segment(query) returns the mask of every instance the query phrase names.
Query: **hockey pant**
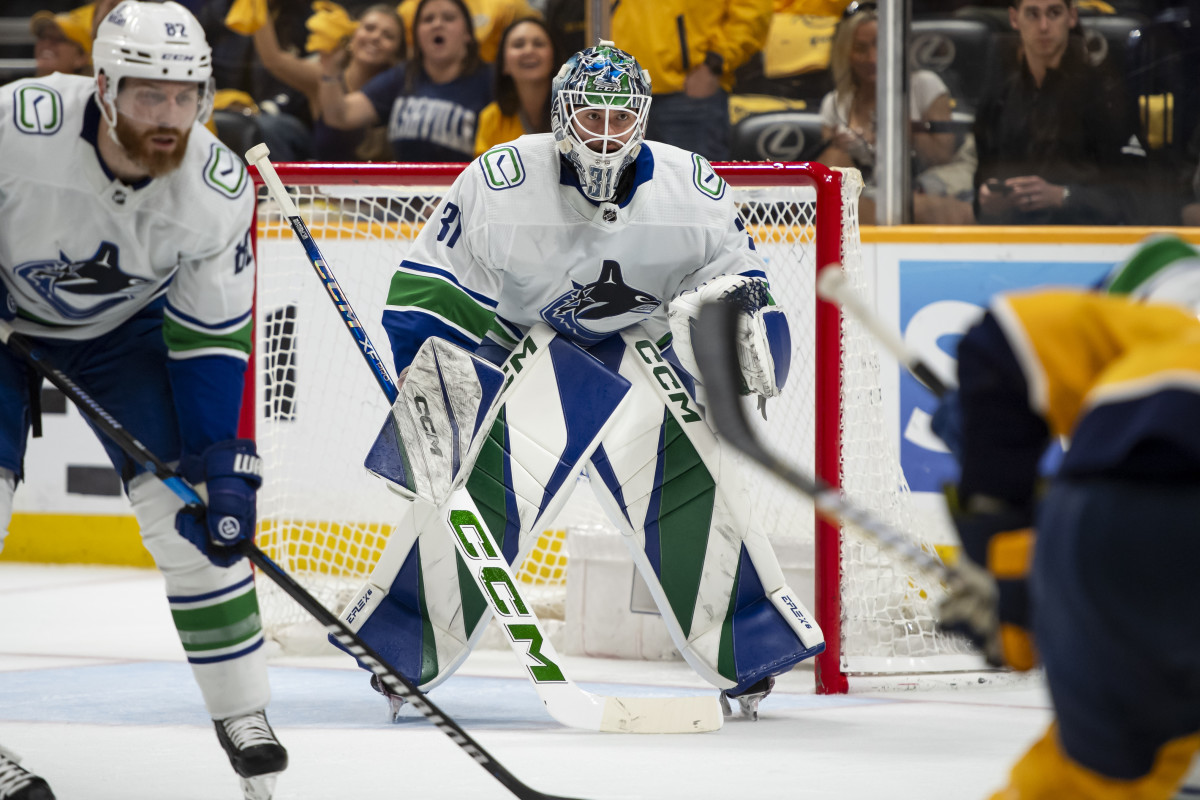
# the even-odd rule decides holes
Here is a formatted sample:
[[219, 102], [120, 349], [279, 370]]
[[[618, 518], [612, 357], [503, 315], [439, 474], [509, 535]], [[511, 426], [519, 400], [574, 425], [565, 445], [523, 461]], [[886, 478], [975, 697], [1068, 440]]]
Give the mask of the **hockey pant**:
[[[522, 359], [521, 384], [513, 385], [466, 486], [508, 562], [520, 565], [533, 546], [542, 527], [556, 516], [585, 468], [607, 514], [619, 528], [678, 648], [691, 666], [711, 684], [736, 694], [767, 676], [779, 674], [824, 649], [821, 631], [787, 585], [767, 539], [747, 526], [750, 515], [739, 475], [653, 342], [638, 327], [587, 350], [590, 374], [561, 366], [568, 356], [585, 351], [559, 336], [530, 357], [527, 342], [549, 334], [537, 325], [508, 359]], [[372, 576], [341, 616], [374, 648], [423, 689], [431, 689], [453, 673], [482, 633], [491, 613], [457, 554], [437, 510], [423, 502], [410, 503]], [[603, 425], [598, 441], [583, 451], [571, 447], [582, 435], [583, 420], [595, 417], [593, 399], [605, 376], [629, 382], [629, 396]]]
[[[97, 432], [118, 474], [133, 478], [125, 484], [145, 545], [165, 578], [167, 596], [179, 637], [212, 718], [223, 718], [265, 707], [269, 699], [261, 623], [250, 565], [245, 560], [227, 569], [217, 567], [175, 530], [174, 518], [182, 502], [155, 478], [139, 470], [116, 445]], [[41, 339], [36, 342], [51, 363], [66, 373], [149, 449], [165, 461], [179, 458], [178, 422], [166, 368], [166, 354], [161, 332], [161, 311], [150, 308], [108, 334], [88, 342]], [[6, 531], [11, 518], [13, 482], [1, 476], [20, 473], [29, 427], [29, 368], [8, 349], [0, 346], [0, 531]]]

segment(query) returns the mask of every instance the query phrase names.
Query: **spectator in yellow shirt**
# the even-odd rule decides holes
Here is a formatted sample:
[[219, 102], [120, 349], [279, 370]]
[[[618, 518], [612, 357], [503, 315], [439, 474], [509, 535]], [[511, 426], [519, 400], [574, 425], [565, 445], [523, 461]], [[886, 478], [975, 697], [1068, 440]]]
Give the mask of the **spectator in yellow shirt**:
[[634, 56], [651, 77], [654, 113], [650, 115], [645, 138], [672, 144], [714, 160], [727, 160], [731, 153], [731, 128], [727, 93], [732, 89], [734, 71], [764, 47], [773, 10], [773, 0], [645, 0], [619, 3], [612, 14], [611, 29], [614, 44]]
[[482, 110], [479, 118], [476, 141], [476, 155], [481, 154], [495, 145], [512, 140], [529, 133], [545, 133], [551, 131], [550, 100], [552, 79], [557, 67], [563, 60], [553, 44], [551, 34], [545, 22], [536, 17], [514, 21], [504, 31], [499, 43], [498, 60], [495, 66], [495, 101]]

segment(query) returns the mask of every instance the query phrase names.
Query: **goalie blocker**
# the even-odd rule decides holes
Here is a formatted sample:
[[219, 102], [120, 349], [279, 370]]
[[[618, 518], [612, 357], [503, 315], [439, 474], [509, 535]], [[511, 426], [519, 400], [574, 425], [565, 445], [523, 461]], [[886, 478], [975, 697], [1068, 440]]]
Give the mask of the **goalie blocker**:
[[[575, 486], [577, 473], [586, 469], [602, 507], [620, 531], [681, 655], [705, 680], [734, 696], [824, 650], [822, 631], [788, 586], [766, 536], [749, 529], [750, 513], [735, 462], [726, 456], [676, 372], [639, 325], [586, 350], [539, 324], [516, 346], [503, 367], [508, 379], [498, 407], [490, 414], [434, 411], [430, 418], [489, 419], [464, 452], [461, 470], [471, 469], [465, 487], [509, 564], [519, 564], [535, 543], [536, 533], [557, 514]], [[460, 665], [490, 620], [491, 611], [429, 502], [410, 503], [369, 580], [342, 613], [342, 619], [425, 691], [441, 683]], [[397, 471], [396, 464], [413, 464], [411, 453], [428, 445], [404, 411], [395, 408], [367, 460], [367, 467], [404, 495], [412, 493], [413, 471]], [[440, 399], [442, 391], [414, 386], [427, 371], [410, 369], [404, 390]]]

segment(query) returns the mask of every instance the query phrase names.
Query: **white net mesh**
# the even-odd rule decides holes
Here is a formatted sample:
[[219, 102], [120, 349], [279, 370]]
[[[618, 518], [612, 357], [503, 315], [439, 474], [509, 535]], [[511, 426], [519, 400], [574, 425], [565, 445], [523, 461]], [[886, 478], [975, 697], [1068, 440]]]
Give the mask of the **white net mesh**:
[[[260, 495], [260, 547], [336, 613], [349, 599], [377, 561], [401, 501], [362, 469], [362, 459], [386, 417], [388, 405], [293, 233], [260, 187], [258, 238], [257, 437], [267, 477]], [[813, 471], [816, 410], [815, 353], [815, 192], [808, 186], [753, 186], [749, 178], [728, 176], [744, 221], [768, 264], [775, 298], [789, 313], [795, 349], [787, 391], [768, 405], [769, 421], [756, 420], [762, 434], [790, 461]], [[341, 186], [331, 165], [327, 184], [288, 185], [304, 219], [373, 343], [387, 349], [380, 316], [392, 274], [440, 193], [438, 186], [397, 183], [394, 177]], [[871, 544], [848, 532], [842, 548], [841, 606], [820, 622], [829, 635], [839, 616], [843, 625], [841, 670], [854, 671], [920, 671], [947, 668], [927, 659], [959, 651], [933, 630], [931, 610], [941, 588], [911, 576]], [[843, 324], [843, 395], [841, 425], [843, 486], [850, 499], [903, 530], [915, 530], [907, 491], [884, 414], [879, 358], [868, 334], [849, 318]], [[587, 503], [571, 501], [518, 572], [540, 616], [561, 619], [565, 593], [567, 531], [582, 526], [611, 528]], [[753, 523], [766, 531], [776, 547], [812, 567], [814, 527], [811, 502], [749, 463]], [[268, 635], [293, 652], [304, 651], [314, 638], [302, 611], [265, 581], [259, 588]], [[863, 297], [873, 296], [863, 271], [854, 202], [849, 201], [841, 225], [845, 268]], [[850, 173], [843, 196], [857, 197], [857, 173]]]

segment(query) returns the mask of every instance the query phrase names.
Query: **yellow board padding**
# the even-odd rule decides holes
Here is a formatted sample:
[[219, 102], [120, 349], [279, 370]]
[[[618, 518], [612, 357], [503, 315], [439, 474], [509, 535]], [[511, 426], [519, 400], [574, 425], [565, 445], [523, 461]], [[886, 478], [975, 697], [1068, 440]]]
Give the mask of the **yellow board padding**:
[[94, 564], [145, 567], [154, 567], [153, 560], [143, 546], [136, 520], [133, 516], [29, 513], [14, 513], [0, 557], [2, 561], [71, 564]]

